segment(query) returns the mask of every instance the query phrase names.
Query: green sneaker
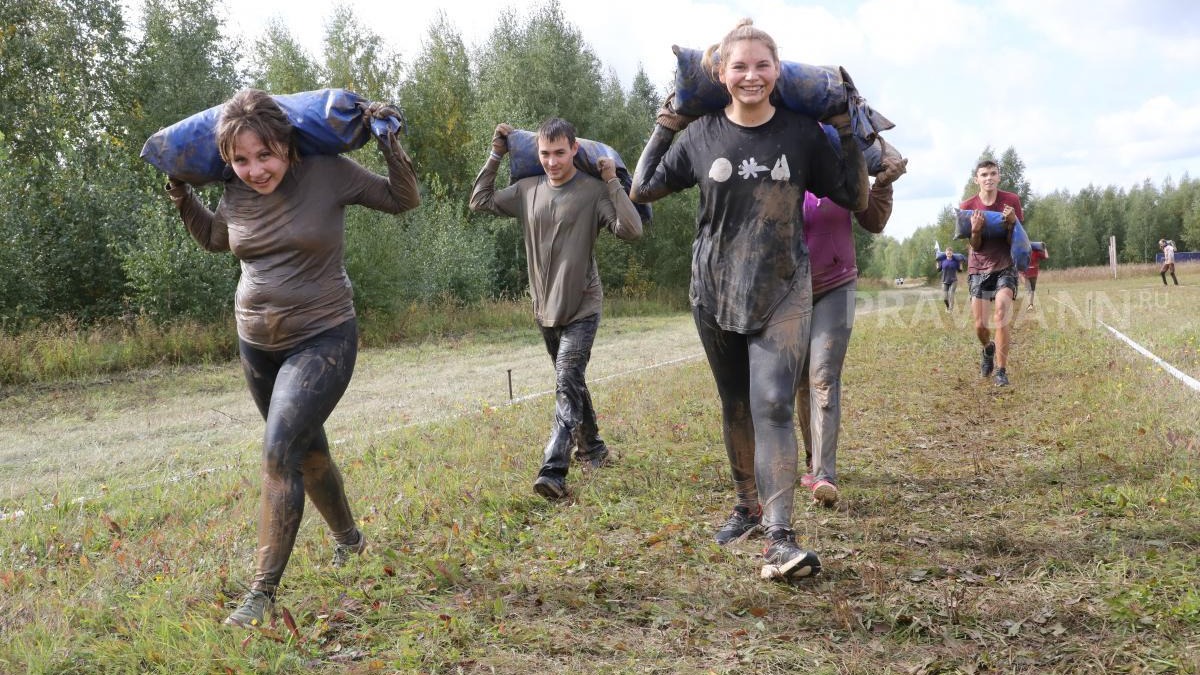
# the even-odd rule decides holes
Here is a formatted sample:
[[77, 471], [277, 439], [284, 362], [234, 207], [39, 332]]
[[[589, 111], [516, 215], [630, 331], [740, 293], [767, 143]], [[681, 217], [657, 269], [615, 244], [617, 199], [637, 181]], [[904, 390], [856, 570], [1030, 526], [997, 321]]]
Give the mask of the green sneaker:
[[345, 566], [354, 555], [361, 555], [365, 550], [367, 546], [367, 541], [361, 531], [357, 531], [358, 539], [356, 543], [352, 544], [346, 544], [336, 543], [332, 561], [332, 567], [339, 568]]
[[263, 627], [267, 613], [273, 612], [273, 599], [264, 592], [255, 590], [251, 590], [242, 597], [240, 605], [230, 616], [225, 619], [224, 624], [234, 626], [249, 628]]

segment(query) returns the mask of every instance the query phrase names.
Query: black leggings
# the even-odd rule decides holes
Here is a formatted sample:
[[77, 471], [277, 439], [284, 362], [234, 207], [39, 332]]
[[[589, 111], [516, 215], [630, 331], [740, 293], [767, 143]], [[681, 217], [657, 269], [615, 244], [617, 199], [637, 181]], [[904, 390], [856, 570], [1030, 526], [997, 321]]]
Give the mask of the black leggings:
[[548, 352], [554, 364], [556, 375], [556, 406], [554, 422], [550, 437], [544, 451], [544, 461], [538, 475], [549, 475], [561, 478], [567, 476], [572, 446], [581, 462], [601, 458], [607, 453], [606, 445], [600, 437], [595, 413], [585, 376], [600, 318], [600, 314], [593, 314], [563, 326], [542, 327], [541, 332]]
[[722, 406], [723, 435], [739, 503], [761, 502], [763, 527], [791, 527], [798, 460], [794, 407], [800, 372], [808, 351], [812, 304], [809, 276], [797, 274], [802, 277], [774, 311], [770, 323], [757, 333], [743, 334], [719, 328], [711, 312], [699, 306], [693, 307], [693, 316], [715, 381]]
[[357, 357], [357, 327], [354, 318], [294, 347], [276, 352], [258, 349], [238, 340], [243, 371], [253, 398], [266, 423], [262, 460], [262, 489], [258, 527], [256, 569], [251, 588], [273, 594], [279, 584], [297, 536], [307, 494], [329, 526], [337, 543], [354, 544], [359, 538], [345, 493], [342, 477], [331, 456], [323, 425], [348, 387]]

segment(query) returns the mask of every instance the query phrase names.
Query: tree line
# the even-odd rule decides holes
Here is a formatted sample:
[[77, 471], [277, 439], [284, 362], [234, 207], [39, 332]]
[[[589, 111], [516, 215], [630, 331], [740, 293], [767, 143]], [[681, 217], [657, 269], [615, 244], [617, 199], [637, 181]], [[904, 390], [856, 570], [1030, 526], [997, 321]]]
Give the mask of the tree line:
[[[411, 129], [404, 141], [419, 172], [424, 206], [399, 218], [356, 208], [347, 213], [347, 263], [360, 311], [384, 314], [418, 303], [524, 296], [524, 251], [516, 221], [469, 213], [467, 199], [497, 121], [531, 129], [552, 114], [573, 121], [581, 136], [604, 142], [618, 151], [632, 171], [669, 83], [654, 84], [640, 68], [628, 89], [596, 56], [579, 28], [566, 21], [557, 0], [521, 12], [503, 9], [484, 44], [470, 49], [444, 13], [433, 20], [410, 61], [347, 6], [336, 6], [325, 27], [322, 53], [312, 55], [278, 19], [250, 44], [235, 44], [209, 0], [142, 0], [136, 25], [130, 25], [118, 0], [8, 0], [0, 5], [0, 267], [0, 326], [9, 331], [59, 316], [82, 322], [127, 317], [216, 320], [229, 313], [238, 270], [233, 256], [204, 253], [190, 240], [163, 192], [164, 177], [137, 157], [144, 141], [157, 130], [221, 102], [246, 85], [281, 94], [336, 86], [403, 106]], [[1046, 267], [1104, 264], [1109, 234], [1118, 236], [1123, 261], [1152, 260], [1158, 237], [1172, 235], [1182, 247], [1200, 245], [1200, 190], [1187, 177], [1178, 185], [1089, 188], [1077, 194], [1032, 195], [1014, 149], [1000, 157], [1007, 189], [1023, 190], [1031, 237], [1047, 242], [1054, 254]], [[691, 191], [657, 202], [644, 239], [633, 245], [601, 237], [597, 254], [605, 286], [615, 293], [686, 292], [697, 195]], [[949, 205], [937, 220], [904, 241], [856, 233], [860, 270], [873, 277], [913, 276], [930, 271], [933, 240], [946, 244], [953, 215]], [[384, 168], [370, 145], [354, 154], [357, 160], [381, 172]], [[220, 189], [203, 188], [202, 196], [214, 207]]]
[[[1153, 262], [1159, 251], [1157, 243], [1160, 238], [1174, 239], [1180, 251], [1200, 249], [1200, 181], [1185, 174], [1177, 185], [1169, 176], [1159, 187], [1148, 179], [1130, 188], [1090, 185], [1077, 193], [1059, 190], [1046, 194], [1036, 194], [1025, 176], [1025, 164], [1012, 146], [998, 155], [989, 145], [978, 158], [996, 160], [1001, 172], [1000, 189], [1018, 194], [1024, 207], [1025, 225], [1031, 240], [1044, 242], [1052, 257], [1040, 264], [1043, 269], [1060, 269], [1108, 264], [1109, 237], [1116, 237], [1118, 263]], [[934, 223], [918, 229], [903, 242], [887, 237], [879, 237], [870, 242], [867, 256], [859, 260], [860, 271], [867, 276], [883, 278], [934, 276], [934, 245], [944, 248], [948, 243], [961, 252], [967, 248], [967, 240], [953, 240], [957, 204], [944, 207]], [[977, 193], [972, 170], [968, 170], [961, 198], [965, 199]]]

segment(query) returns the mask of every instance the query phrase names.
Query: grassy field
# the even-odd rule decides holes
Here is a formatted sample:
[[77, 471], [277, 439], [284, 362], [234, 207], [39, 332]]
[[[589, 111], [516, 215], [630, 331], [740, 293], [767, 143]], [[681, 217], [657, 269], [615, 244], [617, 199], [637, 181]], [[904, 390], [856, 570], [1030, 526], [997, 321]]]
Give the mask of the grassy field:
[[[372, 544], [367, 555], [339, 571], [328, 566], [332, 545], [310, 508], [280, 592], [277, 621], [255, 632], [220, 625], [250, 575], [258, 485], [253, 419], [245, 419], [247, 437], [222, 448], [233, 468], [180, 475], [151, 463], [137, 489], [123, 489], [90, 471], [58, 475], [51, 487], [0, 497], [0, 673], [908, 673], [1200, 673], [1200, 450], [1197, 393], [1113, 337], [1102, 320], [1194, 378], [1200, 376], [1200, 285], [1165, 288], [1149, 273], [1107, 280], [1100, 274], [1042, 272], [1037, 308], [1017, 317], [1008, 388], [999, 390], [978, 376], [978, 352], [964, 307], [947, 314], [933, 289], [884, 291], [862, 298], [845, 375], [839, 509], [825, 510], [799, 502], [795, 529], [823, 558], [824, 574], [792, 586], [758, 579], [761, 538], [720, 549], [710, 538], [732, 504], [712, 377], [701, 359], [604, 378], [592, 387], [604, 435], [620, 456], [613, 466], [587, 474], [572, 470], [569, 503], [549, 505], [530, 491], [548, 428], [551, 399], [536, 395], [514, 405], [470, 404], [460, 414], [385, 430], [377, 419], [340, 409], [329, 423], [350, 430], [336, 451], [357, 516]], [[232, 367], [219, 378], [209, 369], [177, 373], [165, 397], [205, 388], [236, 391], [240, 384]], [[128, 384], [98, 382], [92, 405], [119, 409], [134, 392]], [[594, 373], [655, 352], [648, 344], [602, 357]], [[48, 411], [61, 391], [16, 393]], [[422, 364], [419, 351], [373, 355], [385, 362]], [[465, 358], [488, 351], [464, 338], [457, 346]], [[546, 362], [542, 390], [553, 381]]]

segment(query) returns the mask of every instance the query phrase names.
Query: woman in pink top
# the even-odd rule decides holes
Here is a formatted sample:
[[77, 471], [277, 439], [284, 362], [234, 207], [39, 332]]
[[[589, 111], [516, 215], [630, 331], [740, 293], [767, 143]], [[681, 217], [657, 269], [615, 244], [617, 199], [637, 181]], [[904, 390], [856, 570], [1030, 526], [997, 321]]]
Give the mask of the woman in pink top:
[[[809, 470], [801, 479], [802, 486], [811, 488], [816, 502], [828, 507], [837, 502], [836, 449], [841, 416], [840, 403], [841, 373], [854, 321], [857, 269], [850, 211], [832, 201], [806, 193], [803, 209], [805, 239], [811, 260], [813, 306], [808, 354], [797, 390], [796, 409]], [[860, 225], [872, 233], [881, 233], [890, 216], [893, 200], [892, 183], [906, 171], [907, 160], [888, 157], [883, 160], [884, 170], [877, 175], [870, 191], [867, 208], [853, 215]]]

